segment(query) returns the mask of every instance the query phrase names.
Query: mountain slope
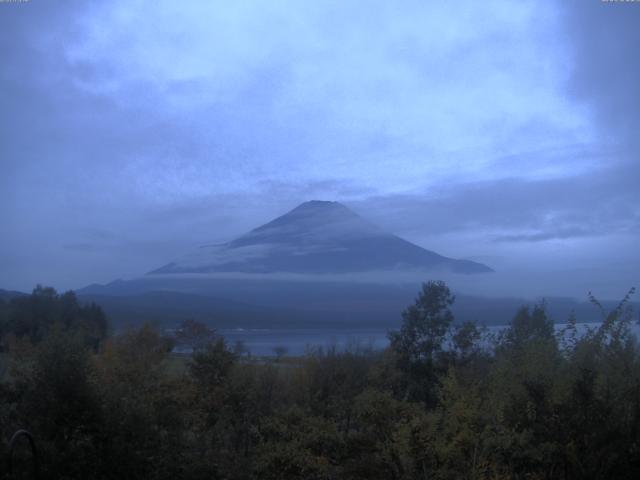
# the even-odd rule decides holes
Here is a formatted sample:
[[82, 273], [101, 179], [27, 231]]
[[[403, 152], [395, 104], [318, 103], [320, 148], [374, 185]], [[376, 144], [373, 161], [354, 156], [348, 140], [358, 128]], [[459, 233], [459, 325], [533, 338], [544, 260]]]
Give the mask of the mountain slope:
[[250, 273], [270, 273], [283, 272], [313, 274], [343, 273], [388, 270], [419, 270], [430, 271], [439, 270], [465, 274], [492, 272], [486, 265], [470, 261], [451, 259], [425, 249], [384, 231], [368, 222], [338, 202], [311, 201], [302, 204], [286, 214], [228, 243], [220, 245], [206, 245], [176, 261], [155, 270], [150, 274], [235, 272]]

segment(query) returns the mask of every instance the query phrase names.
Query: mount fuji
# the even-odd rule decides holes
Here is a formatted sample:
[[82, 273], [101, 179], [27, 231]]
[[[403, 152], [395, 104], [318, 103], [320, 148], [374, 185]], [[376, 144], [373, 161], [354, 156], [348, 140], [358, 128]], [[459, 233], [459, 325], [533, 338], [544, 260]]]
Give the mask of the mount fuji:
[[[254, 328], [263, 329], [292, 328], [386, 328], [396, 326], [401, 312], [413, 301], [422, 281], [446, 277], [448, 272], [461, 275], [493, 272], [490, 267], [476, 262], [445, 257], [402, 239], [375, 226], [338, 202], [311, 201], [302, 204], [284, 215], [225, 244], [203, 246], [171, 263], [140, 277], [87, 286], [76, 291], [82, 301], [99, 303], [118, 328], [152, 321], [173, 328], [180, 320], [191, 318], [206, 322], [216, 328]], [[503, 325], [510, 323], [514, 311], [529, 302], [525, 299], [476, 297], [456, 291], [456, 304], [452, 306], [458, 322], [482, 319], [488, 324]], [[566, 319], [570, 312], [578, 312], [585, 321], [599, 321], [588, 304], [578, 303], [569, 299], [550, 299], [549, 312], [557, 319]]]
[[414, 271], [441, 271], [462, 274], [488, 273], [494, 271], [487, 266], [473, 261], [452, 259], [423, 248], [385, 231], [367, 221], [339, 202], [317, 201], [304, 202], [289, 212], [225, 244], [206, 245], [148, 274], [153, 275], [193, 273], [285, 273], [308, 274], [340, 274], [356, 272], [409, 270]]

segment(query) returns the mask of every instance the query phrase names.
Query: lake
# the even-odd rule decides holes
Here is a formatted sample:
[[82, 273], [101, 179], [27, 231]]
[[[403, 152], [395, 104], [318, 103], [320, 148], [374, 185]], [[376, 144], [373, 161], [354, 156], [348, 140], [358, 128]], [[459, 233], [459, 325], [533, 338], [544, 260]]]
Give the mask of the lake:
[[[223, 336], [232, 349], [237, 342], [242, 342], [245, 348], [254, 356], [275, 356], [275, 348], [284, 347], [287, 355], [297, 356], [305, 353], [309, 347], [326, 347], [335, 346], [339, 349], [343, 349], [349, 345], [370, 346], [375, 349], [384, 349], [389, 343], [387, 336], [388, 329], [377, 328], [379, 329], [225, 329], [218, 332]], [[600, 323], [581, 323], [576, 325], [579, 332], [584, 332], [589, 328], [597, 328]], [[486, 327], [490, 333], [499, 333], [505, 326]], [[632, 329], [636, 336], [640, 336], [640, 326], [634, 322]], [[559, 331], [566, 327], [566, 324], [556, 324], [555, 329]]]

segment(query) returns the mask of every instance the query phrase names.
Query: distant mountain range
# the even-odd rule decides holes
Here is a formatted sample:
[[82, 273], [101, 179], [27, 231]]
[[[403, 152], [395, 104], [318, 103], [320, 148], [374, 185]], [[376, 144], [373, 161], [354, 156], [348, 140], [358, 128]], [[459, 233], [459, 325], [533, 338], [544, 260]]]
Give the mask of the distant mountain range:
[[356, 272], [399, 270], [441, 271], [463, 274], [488, 273], [494, 271], [487, 266], [473, 261], [448, 258], [416, 245], [385, 231], [370, 223], [340, 203], [324, 201], [310, 201], [230, 242], [219, 245], [205, 245], [177, 260], [151, 272], [152, 275], [183, 273], [214, 273], [219, 272], [325, 274], [340, 274]]

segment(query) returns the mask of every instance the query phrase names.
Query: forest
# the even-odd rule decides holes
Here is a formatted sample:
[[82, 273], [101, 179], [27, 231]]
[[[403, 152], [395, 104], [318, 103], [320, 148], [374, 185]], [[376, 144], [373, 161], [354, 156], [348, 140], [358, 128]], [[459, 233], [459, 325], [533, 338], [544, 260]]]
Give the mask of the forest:
[[[493, 336], [474, 323], [457, 324], [450, 307], [456, 299], [444, 282], [431, 281], [423, 284], [413, 304], [398, 314], [398, 329], [389, 332], [389, 347], [381, 351], [357, 344], [341, 349], [329, 346], [310, 348], [304, 357], [253, 358], [230, 346], [208, 326], [185, 320], [171, 337], [151, 324], [114, 333], [99, 305], [80, 303], [75, 294], [38, 286], [31, 294], [0, 301], [0, 478], [93, 479], [571, 479], [640, 479], [640, 349], [631, 329], [634, 316], [627, 303], [633, 291], [608, 313], [592, 296], [593, 307], [601, 310], [602, 324], [583, 333], [574, 315], [559, 333], [541, 304], [519, 308], [508, 327]], [[23, 428], [34, 439], [35, 457], [25, 437], [10, 443], [13, 433]], [[194, 348], [192, 355], [176, 355], [172, 349], [181, 342]]]

